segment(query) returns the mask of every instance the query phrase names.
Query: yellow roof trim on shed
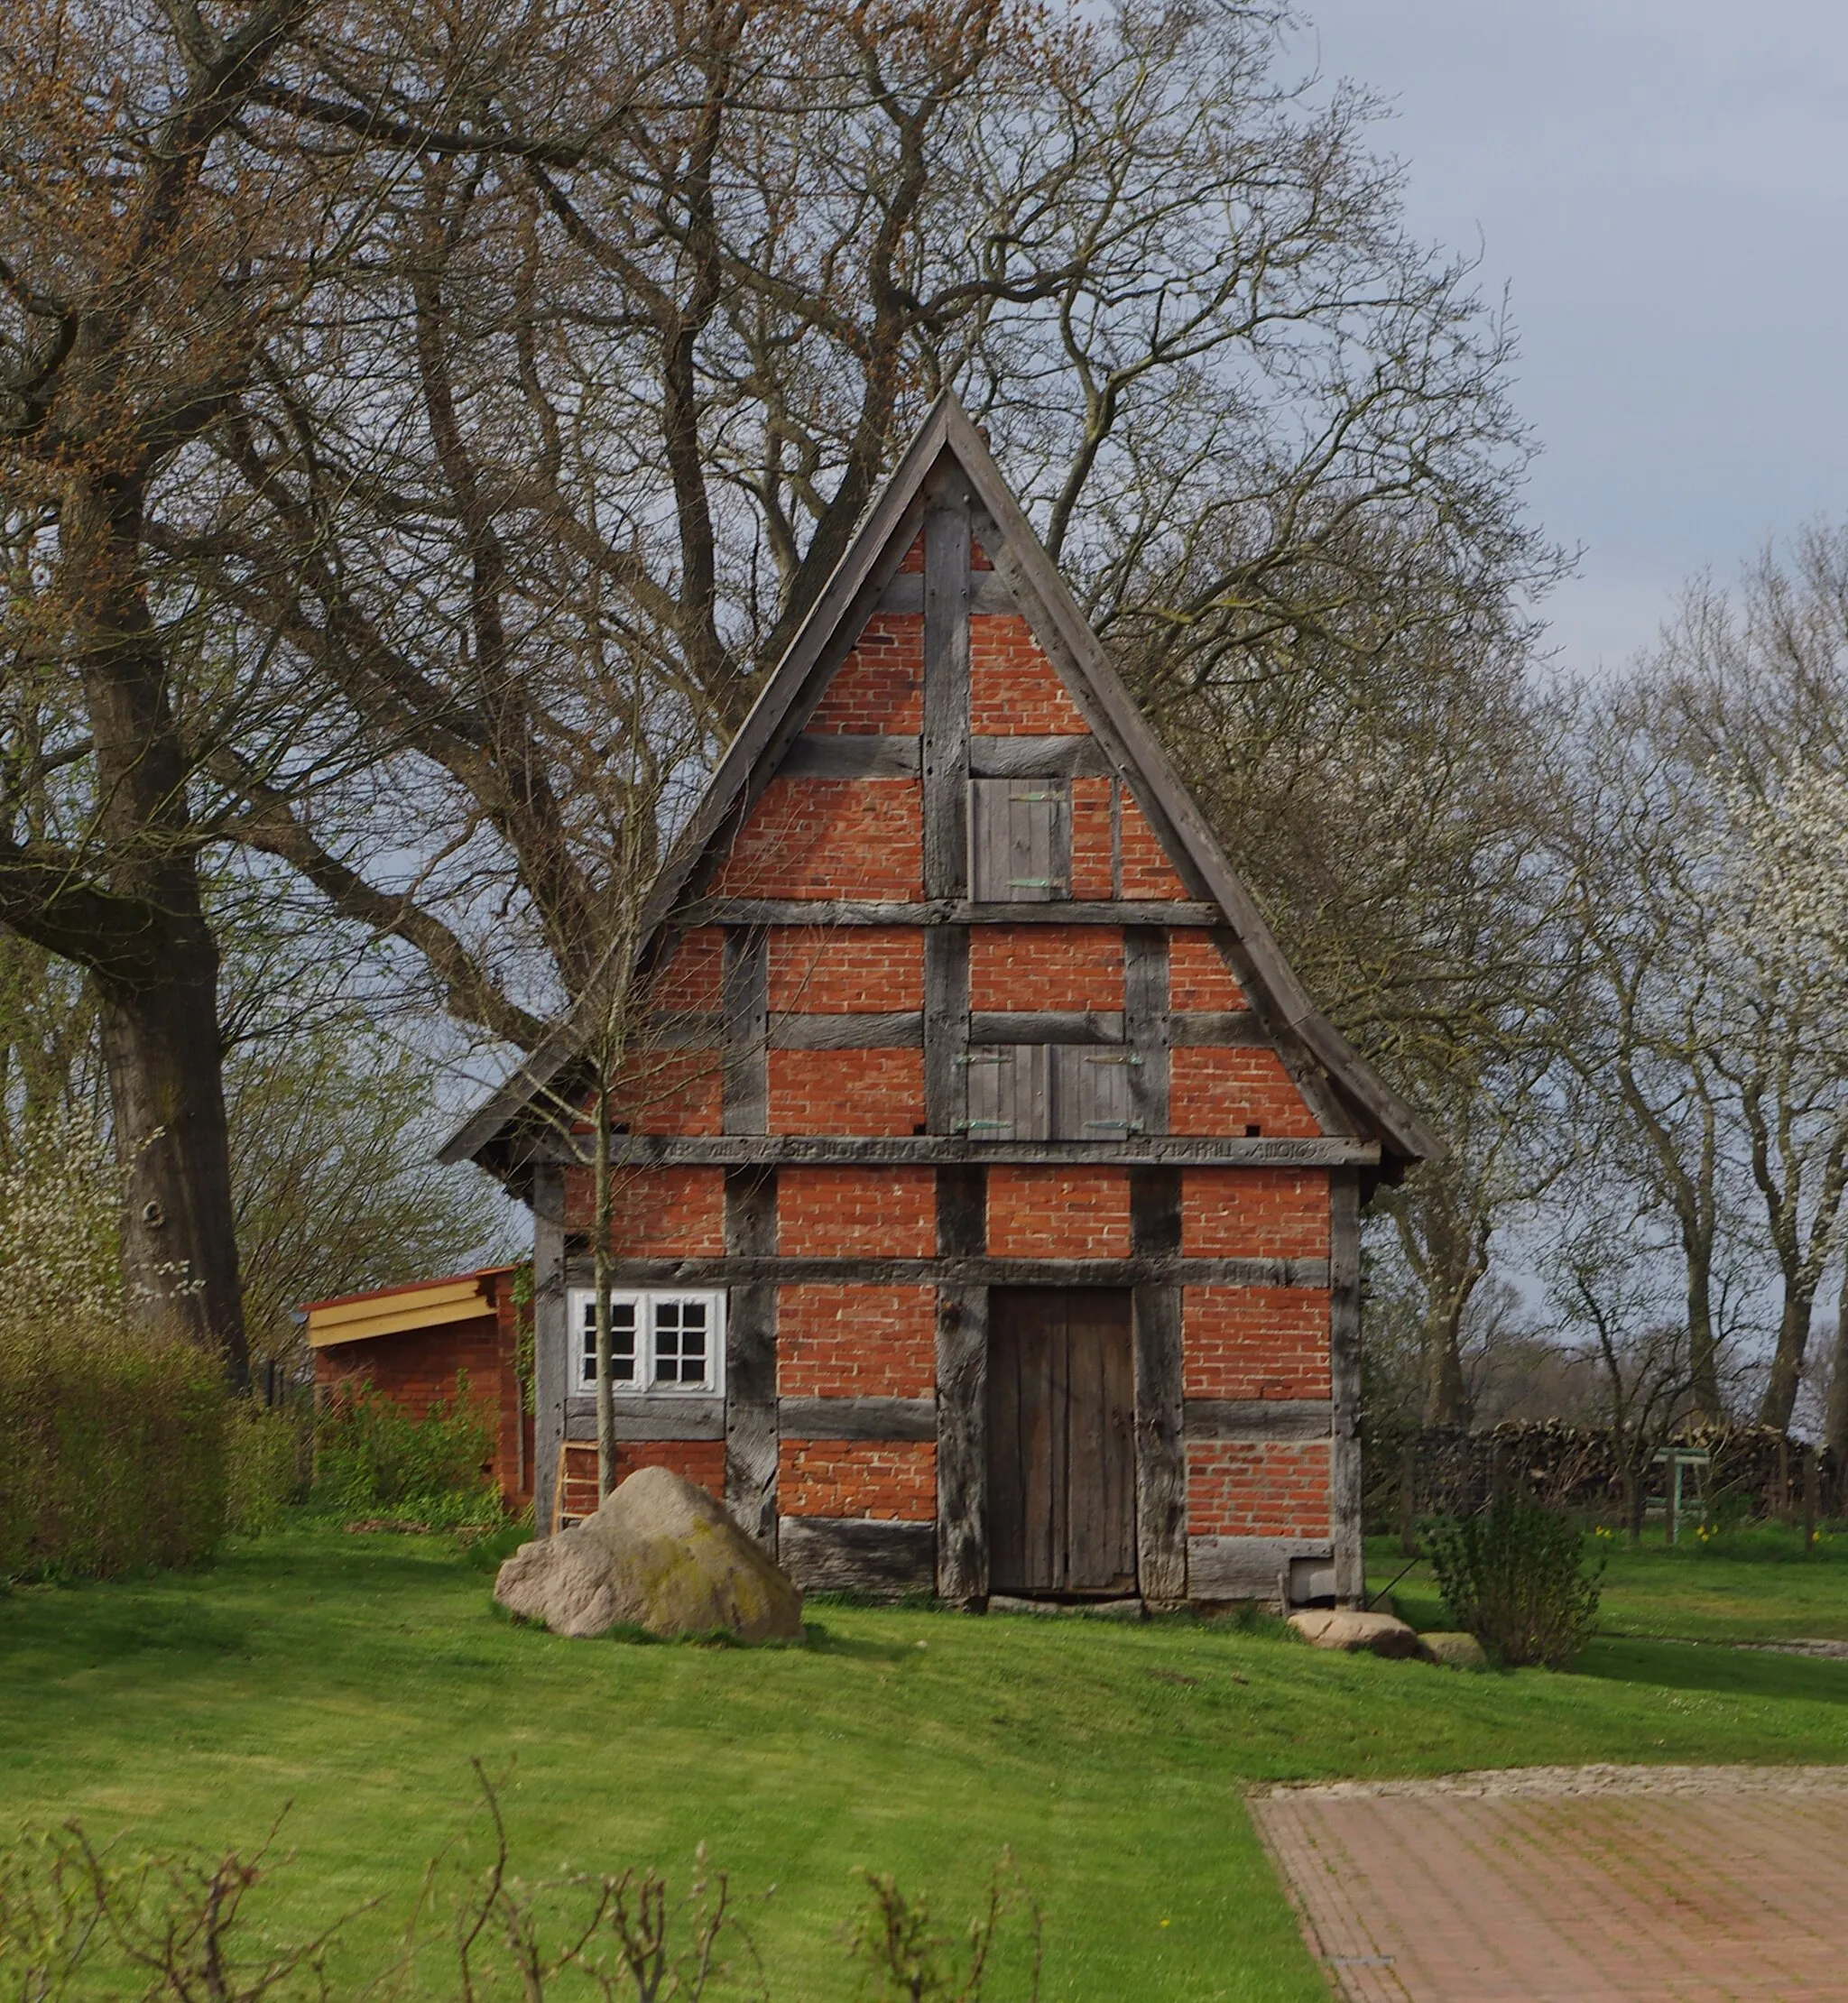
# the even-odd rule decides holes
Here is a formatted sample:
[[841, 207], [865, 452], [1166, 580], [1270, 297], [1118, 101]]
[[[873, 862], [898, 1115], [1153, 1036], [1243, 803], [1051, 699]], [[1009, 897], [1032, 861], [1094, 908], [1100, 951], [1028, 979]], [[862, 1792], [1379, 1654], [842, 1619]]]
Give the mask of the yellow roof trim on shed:
[[310, 1348], [319, 1348], [476, 1318], [494, 1313], [494, 1306], [482, 1284], [481, 1275], [420, 1287], [395, 1288], [383, 1295], [323, 1306], [311, 1306], [307, 1311], [307, 1339]]

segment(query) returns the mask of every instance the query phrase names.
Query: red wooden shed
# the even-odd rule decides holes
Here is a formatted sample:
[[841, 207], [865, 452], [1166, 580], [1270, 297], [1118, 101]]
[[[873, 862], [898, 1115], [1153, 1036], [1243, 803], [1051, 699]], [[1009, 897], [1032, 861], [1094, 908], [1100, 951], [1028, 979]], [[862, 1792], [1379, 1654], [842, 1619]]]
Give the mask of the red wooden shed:
[[493, 1474], [510, 1507], [522, 1508], [532, 1494], [532, 1421], [522, 1416], [518, 1357], [518, 1316], [513, 1291], [513, 1265], [495, 1265], [455, 1276], [380, 1288], [307, 1304], [303, 1310], [318, 1398], [364, 1381], [417, 1417], [457, 1396], [458, 1373], [466, 1373], [468, 1393], [494, 1426]]
[[[622, 1087], [614, 1253], [619, 1468], [663, 1462], [707, 1485], [806, 1586], [934, 1590], [946, 1599], [1139, 1597], [1146, 1602], [1360, 1594], [1360, 1207], [1376, 1183], [1437, 1149], [1430, 1132], [1313, 1007], [956, 403], [934, 409], [725, 755], [645, 904], [628, 991], [646, 997]], [[590, 1027], [608, 1014], [596, 992], [444, 1150], [487, 1166], [535, 1211], [538, 1493], [545, 1508], [568, 1444], [592, 1438], [589, 1138], [548, 1109], [584, 1105]]]

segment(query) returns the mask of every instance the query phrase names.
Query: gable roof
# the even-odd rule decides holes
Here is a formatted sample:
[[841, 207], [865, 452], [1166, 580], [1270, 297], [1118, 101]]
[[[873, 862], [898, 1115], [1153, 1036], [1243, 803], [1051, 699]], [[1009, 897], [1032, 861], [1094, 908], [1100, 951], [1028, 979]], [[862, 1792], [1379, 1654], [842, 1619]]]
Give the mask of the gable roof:
[[[933, 475], [949, 459], [968, 483], [979, 541], [1085, 718], [1150, 819], [1171, 860], [1190, 870], [1237, 941], [1240, 978], [1254, 1011], [1280, 1046], [1325, 1075], [1341, 1106], [1380, 1139], [1388, 1175], [1445, 1151], [1440, 1139], [1314, 1005], [1269, 930], [1252, 894], [1229, 862], [1008, 487], [982, 438], [952, 392], [938, 401], [866, 512], [841, 559], [718, 763], [695, 812], [664, 862], [640, 911], [631, 966], [645, 969], [658, 952], [663, 927], [706, 862], [722, 853], [804, 725], [920, 527]], [[595, 978], [575, 1008], [439, 1150], [444, 1162], [474, 1159], [499, 1174], [509, 1167], [508, 1140], [541, 1094], [559, 1095], [559, 1081], [582, 1047], [601, 985]]]

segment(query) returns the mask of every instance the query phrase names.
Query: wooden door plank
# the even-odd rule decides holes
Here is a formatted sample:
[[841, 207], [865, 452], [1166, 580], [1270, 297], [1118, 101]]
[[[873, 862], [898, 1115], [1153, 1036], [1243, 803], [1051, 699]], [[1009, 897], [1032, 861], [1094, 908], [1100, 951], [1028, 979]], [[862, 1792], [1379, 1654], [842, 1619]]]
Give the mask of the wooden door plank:
[[1020, 1327], [1010, 1307], [1012, 1296], [992, 1296], [990, 1338], [986, 1382], [989, 1568], [990, 1591], [1022, 1591], [1025, 1586], [1025, 1512], [1022, 1472], [1022, 1435], [1020, 1409]]

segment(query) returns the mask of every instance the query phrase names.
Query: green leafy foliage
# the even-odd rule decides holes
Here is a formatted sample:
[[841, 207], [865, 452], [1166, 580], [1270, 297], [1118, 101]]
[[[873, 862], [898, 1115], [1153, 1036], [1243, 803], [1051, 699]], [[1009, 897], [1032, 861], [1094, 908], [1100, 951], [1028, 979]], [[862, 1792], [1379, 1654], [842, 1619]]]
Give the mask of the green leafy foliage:
[[315, 1445], [315, 1475], [311, 1500], [318, 1509], [357, 1518], [382, 1513], [446, 1526], [499, 1521], [502, 1505], [486, 1471], [493, 1451], [493, 1420], [470, 1395], [467, 1374], [458, 1371], [453, 1397], [434, 1401], [420, 1417], [363, 1380], [355, 1388], [341, 1387], [318, 1417]]
[[288, 1506], [300, 1500], [304, 1489], [305, 1427], [301, 1417], [288, 1408], [271, 1410], [247, 1399], [232, 1405], [226, 1430], [227, 1520], [229, 1528], [251, 1536], [275, 1529], [282, 1521]]
[[110, 1576], [142, 1568], [192, 1566], [210, 1555], [225, 1528], [226, 1503], [226, 1403], [215, 1361], [182, 1338], [161, 1336], [102, 1315], [23, 1326], [0, 1321], [0, 1578]]
[[1600, 1600], [1603, 1563], [1589, 1567], [1584, 1537], [1574, 1519], [1511, 1489], [1474, 1516], [1437, 1524], [1428, 1536], [1432, 1567], [1452, 1619], [1504, 1666], [1560, 1667], [1573, 1660], [1593, 1631]]

